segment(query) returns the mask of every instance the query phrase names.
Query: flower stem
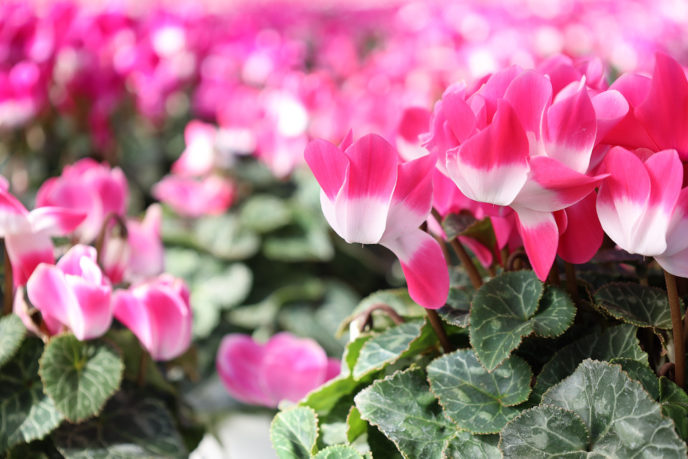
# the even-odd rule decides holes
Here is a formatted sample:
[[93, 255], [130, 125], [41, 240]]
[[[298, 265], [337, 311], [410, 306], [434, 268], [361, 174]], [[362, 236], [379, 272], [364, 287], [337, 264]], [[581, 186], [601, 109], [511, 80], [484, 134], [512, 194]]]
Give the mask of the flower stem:
[[149, 356], [146, 350], [142, 349], [141, 352], [141, 356], [139, 360], [139, 365], [137, 379], [137, 383], [139, 387], [144, 387], [146, 378], [148, 361]]
[[452, 347], [450, 343], [447, 335], [440, 318], [436, 311], [431, 309], [426, 309], [426, 311], [429, 321], [435, 332], [445, 353], [448, 353], [452, 351]]
[[[476, 290], [482, 286], [482, 278], [470, 257], [463, 246], [457, 238], [455, 238], [448, 242], [459, 259], [469, 276], [472, 286]], [[433, 208], [432, 213], [433, 217], [441, 224], [442, 218], [438, 211]]]
[[4, 287], [3, 292], [4, 296], [3, 303], [3, 315], [11, 314], [13, 307], [14, 288], [13, 279], [13, 272], [6, 245], [3, 239], [2, 245], [4, 254]]
[[675, 378], [676, 384], [683, 388], [685, 383], [685, 347], [683, 337], [681, 314], [678, 294], [675, 276], [665, 271], [665, 280], [667, 288], [667, 292], [671, 313], [674, 348]]

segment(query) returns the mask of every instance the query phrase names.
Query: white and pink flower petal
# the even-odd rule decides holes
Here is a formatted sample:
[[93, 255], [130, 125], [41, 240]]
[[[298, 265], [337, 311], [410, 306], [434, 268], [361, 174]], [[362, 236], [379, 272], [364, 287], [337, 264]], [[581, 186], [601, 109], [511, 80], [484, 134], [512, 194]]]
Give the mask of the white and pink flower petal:
[[446, 302], [449, 289], [449, 276], [446, 261], [441, 248], [435, 239], [424, 231], [418, 229], [389, 240], [385, 239], [379, 243], [388, 248], [399, 258], [408, 286], [409, 294], [413, 300], [422, 306], [429, 309], [436, 309], [442, 307]]
[[338, 193], [343, 186], [349, 164], [348, 158], [341, 150], [331, 143], [327, 141], [319, 139], [315, 139], [308, 144], [305, 150], [304, 157], [320, 186], [330, 201], [334, 201]]
[[473, 136], [456, 149], [448, 151], [446, 166], [449, 176], [457, 185], [464, 195], [473, 200], [500, 205], [509, 205], [518, 194], [527, 181], [529, 169], [528, 165], [529, 149], [528, 140], [515, 112], [507, 102], [501, 102], [491, 124], [482, 131]]

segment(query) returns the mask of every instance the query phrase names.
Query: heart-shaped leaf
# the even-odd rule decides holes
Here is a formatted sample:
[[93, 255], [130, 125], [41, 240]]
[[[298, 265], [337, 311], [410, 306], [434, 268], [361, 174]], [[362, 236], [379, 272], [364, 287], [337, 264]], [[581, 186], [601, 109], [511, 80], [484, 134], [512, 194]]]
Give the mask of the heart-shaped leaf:
[[95, 341], [81, 342], [73, 334], [65, 334], [50, 339], [41, 358], [39, 372], [46, 392], [54, 401], [57, 408], [72, 422], [80, 422], [100, 412], [105, 403], [119, 387], [122, 377], [124, 366], [121, 359], [114, 350], [102, 342]]
[[270, 437], [272, 444], [276, 451], [278, 456], [283, 459], [309, 459], [315, 452], [316, 446], [316, 442], [318, 435], [318, 421], [316, 413], [311, 408], [300, 406], [279, 412], [271, 424], [270, 433]]
[[12, 359], [3, 366], [0, 372], [0, 452], [22, 442], [29, 442], [42, 438], [59, 426], [64, 417], [57, 409], [52, 399], [45, 395], [38, 373], [38, 361], [44, 347], [39, 339], [27, 338], [23, 343]]
[[65, 424], [53, 433], [52, 437], [58, 450], [68, 459], [106, 458], [134, 458], [147, 457], [184, 458], [189, 456], [180, 436], [176, 429], [174, 420], [162, 402], [151, 398], [139, 399], [120, 392], [108, 402], [100, 416], [77, 425]]
[[469, 323], [471, 300], [471, 295], [463, 289], [455, 288], [451, 288], [449, 294], [446, 305], [437, 311], [440, 316], [448, 323], [463, 328], [468, 327]]
[[664, 376], [659, 379], [659, 401], [661, 404], [663, 414], [671, 418], [674, 422], [677, 433], [685, 440], [688, 440], [688, 395], [677, 385]]
[[572, 373], [584, 358], [591, 358], [599, 360], [611, 360], [617, 358], [625, 358], [638, 361], [647, 366], [648, 362], [647, 356], [640, 346], [636, 335], [637, 329], [630, 325], [622, 324], [607, 328], [604, 332], [597, 331], [578, 340], [560, 349], [543, 367], [537, 378], [533, 392], [540, 395], [547, 389]]
[[545, 289], [542, 283], [532, 271], [504, 272], [482, 286], [474, 296], [471, 309], [469, 330], [471, 343], [478, 357], [487, 370], [491, 371], [507, 358], [519, 345], [524, 337], [536, 332], [541, 336], [557, 336], [565, 331], [572, 322], [575, 315], [575, 308], [566, 293], [555, 287], [549, 286]]
[[650, 327], [668, 330], [672, 328], [670, 309], [666, 292], [658, 288], [627, 282], [623, 283], [619, 282], [603, 285], [594, 295], [596, 305], [615, 318], [638, 327]]
[[10, 314], [0, 318], [0, 367], [10, 360], [15, 353], [19, 348], [23, 340], [26, 333], [26, 329], [18, 315]]
[[641, 455], [645, 457], [686, 458], [686, 445], [678, 436], [671, 421], [662, 416], [660, 405], [652, 399], [639, 383], [628, 378], [619, 365], [586, 359], [578, 367], [574, 373], [546, 392], [542, 398], [542, 403], [554, 405], [575, 412], [582, 420], [590, 433], [590, 444], [588, 450], [606, 457], [636, 457]]
[[430, 391], [422, 371], [412, 369], [396, 373], [385, 379], [377, 381], [357, 394], [355, 398], [355, 403], [363, 419], [376, 426], [392, 441], [406, 458], [425, 458], [429, 459], [440, 458], [448, 440], [455, 434], [456, 427], [449, 423], [436, 399]]
[[390, 328], [366, 341], [361, 349], [359, 356], [353, 368], [353, 378], [359, 380], [374, 371], [379, 370], [403, 357], [426, 348], [433, 344], [436, 340], [435, 335], [430, 326], [423, 320], [412, 320]]
[[484, 369], [472, 350], [463, 349], [437, 358], [427, 368], [432, 393], [436, 394], [447, 415], [462, 429], [481, 434], [499, 432], [509, 420], [521, 411], [513, 406], [527, 400], [531, 390], [530, 385], [532, 373], [527, 363], [519, 357], [513, 355], [491, 373]]
[[587, 457], [586, 450], [589, 440], [589, 431], [580, 416], [573, 412], [556, 406], [543, 405], [525, 411], [511, 421], [500, 433], [500, 446], [505, 458], [553, 458], [557, 457], [578, 458], [582, 459]]

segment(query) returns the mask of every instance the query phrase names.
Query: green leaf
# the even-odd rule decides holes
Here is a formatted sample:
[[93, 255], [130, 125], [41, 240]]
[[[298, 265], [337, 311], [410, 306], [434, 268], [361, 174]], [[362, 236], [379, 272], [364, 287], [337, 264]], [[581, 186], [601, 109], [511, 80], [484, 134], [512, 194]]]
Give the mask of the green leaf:
[[628, 378], [618, 365], [586, 359], [581, 363], [573, 374], [548, 390], [542, 397], [543, 404], [551, 404], [575, 412], [582, 420], [590, 433], [590, 441], [589, 450], [605, 457], [642, 457], [686, 458], [686, 445], [675, 432], [673, 423], [662, 416], [659, 404], [652, 399], [639, 383]]
[[291, 219], [291, 214], [289, 209], [284, 200], [271, 195], [261, 194], [257, 194], [251, 196], [243, 205], [239, 213], [239, 219], [242, 225], [250, 229], [259, 233], [266, 233], [274, 230], [289, 223]]
[[109, 401], [100, 416], [77, 425], [65, 424], [51, 435], [59, 451], [68, 459], [114, 458], [121, 459], [147, 457], [183, 458], [189, 456], [176, 429], [174, 420], [162, 402], [151, 398], [139, 399], [120, 392]]
[[549, 405], [543, 405], [525, 411], [511, 421], [501, 432], [500, 446], [505, 458], [552, 458], [556, 457], [577, 458], [583, 459], [587, 457], [586, 449], [589, 442], [589, 431], [580, 416], [572, 411]]
[[72, 422], [80, 422], [94, 415], [98, 414], [107, 401], [119, 387], [124, 367], [123, 362], [114, 350], [102, 342], [96, 341], [81, 342], [73, 334], [65, 334], [52, 338], [47, 345], [40, 360], [39, 373], [43, 382], [45, 392], [53, 399], [57, 408]]
[[346, 422], [347, 426], [346, 434], [347, 440], [350, 443], [366, 432], [368, 425], [361, 417], [360, 411], [355, 407], [357, 406], [352, 406], [348, 414]]
[[482, 286], [474, 295], [470, 316], [470, 339], [479, 359], [490, 372], [510, 355], [513, 350], [517, 348], [523, 338], [534, 331], [534, 323], [530, 320], [537, 310], [538, 303], [543, 293], [543, 285], [532, 271], [517, 271], [504, 273], [494, 278]]
[[497, 459], [501, 459], [502, 455], [497, 446], [499, 437], [495, 435], [474, 435], [468, 432], [457, 432], [455, 436], [451, 438], [443, 453], [443, 457], [451, 459], [476, 458]]
[[363, 459], [363, 456], [357, 452], [354, 448], [346, 445], [336, 445], [325, 448], [317, 453], [314, 457], [316, 459]]
[[457, 288], [451, 288], [449, 294], [446, 305], [441, 308], [436, 312], [449, 324], [464, 328], [469, 326], [469, 320], [471, 301], [471, 296], [465, 290]]
[[42, 386], [38, 373], [38, 361], [44, 347], [39, 339], [27, 338], [10, 361], [5, 364], [0, 372], [0, 452], [20, 443], [27, 442], [43, 438], [60, 424], [64, 418], [50, 398], [44, 394]]
[[271, 424], [270, 433], [271, 442], [276, 451], [278, 456], [283, 459], [293, 459], [291, 458], [305, 459], [310, 458], [315, 452], [317, 436], [318, 436], [318, 421], [316, 413], [311, 409], [307, 407], [300, 406], [278, 413]]
[[387, 378], [377, 381], [357, 394], [355, 398], [355, 403], [363, 419], [376, 426], [392, 441], [406, 458], [440, 458], [446, 443], [455, 433], [456, 427], [448, 422], [434, 396], [430, 391], [422, 371], [412, 369], [398, 372]]
[[611, 360], [617, 358], [625, 358], [639, 361], [645, 365], [649, 365], [646, 354], [640, 347], [636, 334], [637, 329], [630, 325], [623, 324], [607, 328], [603, 333], [598, 331], [590, 335], [585, 336], [574, 342], [560, 349], [543, 367], [537, 378], [534, 390], [534, 394], [541, 395], [548, 388], [560, 381], [574, 371], [581, 361], [587, 358], [592, 358], [598, 360]]
[[26, 333], [26, 329], [21, 320], [16, 314], [10, 314], [0, 318], [0, 367], [10, 360], [20, 347]]
[[636, 360], [624, 358], [617, 359], [612, 359], [609, 363], [619, 364], [628, 375], [632, 379], [640, 382], [645, 389], [650, 395], [655, 400], [659, 399], [659, 380], [655, 373], [646, 365]]
[[[624, 322], [640, 327], [650, 327], [668, 330], [672, 328], [670, 309], [666, 292], [658, 288], [628, 282], [605, 284], [594, 295], [597, 305], [610, 315]], [[682, 311], [684, 305], [681, 303]]]
[[519, 357], [512, 356], [490, 374], [483, 368], [472, 350], [462, 349], [435, 359], [427, 368], [431, 390], [438, 398], [446, 413], [461, 429], [480, 434], [499, 432], [509, 420], [521, 411], [513, 406], [527, 400], [531, 390], [530, 385], [532, 373], [527, 363]]
[[661, 404], [663, 414], [673, 420], [677, 432], [684, 441], [688, 440], [688, 395], [677, 385], [664, 376], [659, 379], [659, 401]]
[[361, 350], [353, 370], [353, 379], [360, 380], [374, 371], [383, 369], [387, 365], [391, 364], [399, 359], [429, 347], [435, 340], [435, 334], [425, 320], [412, 320], [388, 329], [366, 341]]
[[558, 287], [550, 285], [547, 285], [540, 301], [538, 311], [533, 320], [534, 331], [538, 336], [548, 338], [554, 338], [564, 333], [571, 325], [575, 317], [576, 311], [574, 304], [567, 293]]
[[448, 240], [451, 240], [460, 235], [479, 220], [469, 213], [461, 213], [457, 214], [453, 213], [446, 216], [441, 223], [444, 232]]

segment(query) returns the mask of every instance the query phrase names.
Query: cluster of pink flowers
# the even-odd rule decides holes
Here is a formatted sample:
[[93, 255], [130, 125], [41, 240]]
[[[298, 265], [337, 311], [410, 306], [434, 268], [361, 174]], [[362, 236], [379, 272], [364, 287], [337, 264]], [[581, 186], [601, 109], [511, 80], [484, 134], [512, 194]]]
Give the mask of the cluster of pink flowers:
[[23, 1], [2, 2], [0, 10], [0, 130], [22, 126], [54, 113], [74, 117], [89, 129], [96, 146], [103, 151], [112, 147], [111, 115], [132, 101], [139, 114], [157, 125], [170, 116], [184, 115], [190, 107], [192, 116], [219, 125], [218, 148], [222, 151], [256, 154], [279, 176], [286, 176], [301, 159], [307, 140], [317, 137], [339, 142], [351, 127], [357, 132], [378, 132], [389, 138], [395, 134], [401, 111], [410, 105], [429, 107], [449, 82], [482, 76], [514, 63], [529, 68], [545, 57], [560, 53], [575, 56], [594, 54], [623, 71], [647, 69], [653, 53], [658, 49], [676, 56], [685, 55], [688, 14], [680, 2], [639, 0], [626, 2], [548, 1], [522, 0], [514, 2], [401, 2], [383, 7], [316, 7], [305, 2], [284, 8], [271, 5], [235, 5], [220, 11], [210, 11], [200, 1], [170, 8], [159, 6], [137, 14], [117, 5], [100, 10], [67, 0], [40, 8]]
[[[466, 211], [480, 219], [490, 217], [497, 241], [494, 253], [474, 240], [470, 246], [487, 266], [500, 257], [502, 249], [523, 246], [535, 272], [542, 281], [547, 277], [557, 255], [569, 263], [586, 263], [599, 251], [605, 232], [623, 251], [653, 257], [668, 273], [688, 277], [688, 189], [683, 166], [688, 157], [688, 83], [684, 69], [674, 59], [658, 52], [652, 77], [637, 73], [624, 74], [608, 87], [599, 60], [574, 61], [561, 56], [548, 59], [530, 71], [513, 65], [469, 84], [459, 83], [449, 86], [430, 114], [408, 116], [409, 132], [416, 132], [415, 148], [399, 150], [418, 158], [401, 158], [387, 141], [370, 135], [349, 146], [348, 140], [341, 150], [325, 141], [312, 141], [306, 151], [306, 159], [321, 186], [322, 211], [333, 229], [349, 242], [379, 243], [391, 249], [401, 261], [412, 298], [427, 308], [437, 308], [445, 303], [450, 283], [439, 243], [417, 227], [429, 217], [431, 204], [439, 214]], [[439, 233], [436, 220], [429, 227]], [[414, 145], [408, 135], [404, 146]]]
[[[37, 207], [29, 212], [9, 191], [5, 180], [0, 190], [0, 234], [3, 238], [12, 269], [15, 287], [14, 310], [22, 319], [28, 329], [41, 336], [57, 334], [70, 329], [79, 340], [98, 338], [107, 332], [114, 317], [131, 330], [155, 360], [167, 360], [182, 354], [190, 344], [192, 319], [188, 290], [183, 281], [164, 273], [164, 253], [160, 235], [161, 213], [158, 205], [151, 205], [142, 221], [126, 217], [128, 186], [122, 171], [85, 158], [64, 169], [62, 175], [45, 181], [37, 193]], [[51, 237], [55, 235], [69, 236], [73, 245], [55, 262], [55, 249]], [[30, 311], [34, 308], [41, 313], [38, 321]], [[95, 243], [99, 250], [88, 244]]]

